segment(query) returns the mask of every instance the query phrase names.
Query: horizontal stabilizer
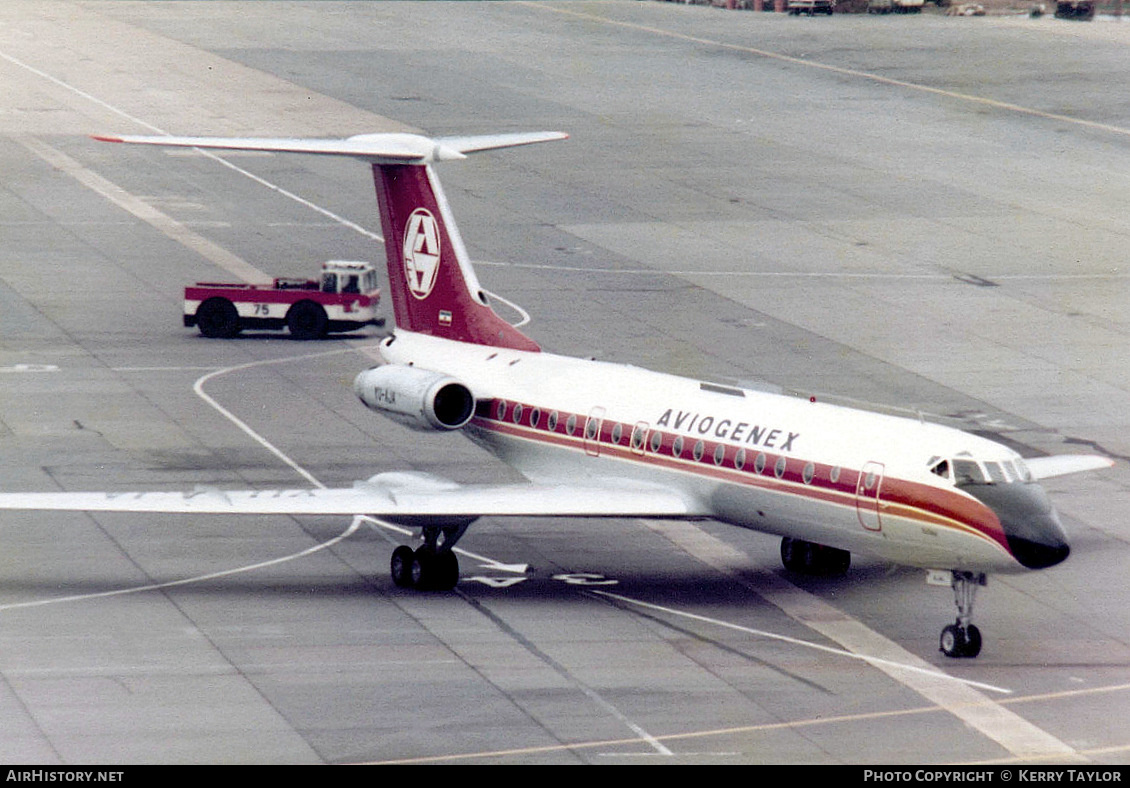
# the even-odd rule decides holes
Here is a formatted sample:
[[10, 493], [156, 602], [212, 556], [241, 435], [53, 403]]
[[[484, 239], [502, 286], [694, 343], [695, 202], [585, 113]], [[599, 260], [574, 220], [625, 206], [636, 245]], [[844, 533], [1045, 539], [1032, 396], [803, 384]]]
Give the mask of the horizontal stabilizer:
[[405, 133], [382, 133], [357, 135], [347, 138], [299, 138], [95, 135], [94, 140], [149, 145], [208, 149], [295, 153], [352, 157], [379, 164], [425, 164], [437, 161], [462, 159], [469, 153], [564, 139], [569, 135], [559, 132], [533, 132], [486, 135], [430, 138], [425, 136]]
[[1081, 472], [1108, 468], [1114, 465], [1114, 461], [1107, 457], [1096, 455], [1057, 455], [1052, 456], [1033, 458], [1026, 458], [1024, 461], [1035, 479], [1039, 480]]
[[680, 495], [659, 487], [545, 486], [527, 484], [505, 485], [459, 485], [453, 482], [438, 483], [434, 478], [413, 480], [410, 474], [391, 474], [355, 483], [353, 487], [333, 489], [243, 490], [226, 491], [216, 488], [199, 488], [192, 492], [64, 492], [0, 494], [0, 510], [33, 510], [111, 512], [219, 514], [366, 515], [389, 517], [565, 516], [578, 517], [693, 517], [707, 514]]

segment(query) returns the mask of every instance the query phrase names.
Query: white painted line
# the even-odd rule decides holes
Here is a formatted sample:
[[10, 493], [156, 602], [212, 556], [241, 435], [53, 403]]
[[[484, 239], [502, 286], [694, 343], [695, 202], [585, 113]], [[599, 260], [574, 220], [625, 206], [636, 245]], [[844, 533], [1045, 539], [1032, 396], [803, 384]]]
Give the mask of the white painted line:
[[700, 45], [741, 52], [802, 67], [865, 80], [885, 85], [926, 93], [1024, 115], [1071, 124], [1123, 136], [1130, 136], [1130, 129], [1123, 127], [1035, 109], [987, 97], [972, 95], [888, 77], [865, 71], [823, 63], [816, 61], [743, 45], [735, 44], [626, 21], [621, 21], [574, 9], [537, 3], [522, 2], [529, 8], [572, 16], [590, 21], [634, 30]]
[[18, 364], [10, 366], [4, 366], [0, 367], [0, 374], [6, 374], [49, 373], [61, 371], [59, 367], [55, 365], [45, 364]]
[[[957, 281], [957, 273], [924, 273], [920, 274], [877, 272], [809, 272], [730, 270], [691, 270], [652, 268], [608, 268], [588, 266], [574, 266], [477, 260], [474, 264], [478, 266], [499, 267], [592, 275], [597, 274], [635, 276], [651, 276], [664, 275], [680, 277], [718, 277], [814, 280], [818, 279], [837, 280], [918, 281], [951, 282]], [[993, 282], [1010, 281], [1098, 281], [1130, 279], [1130, 273], [1115, 270], [1107, 273], [1051, 274], [986, 274], [982, 278]]]
[[359, 528], [361, 517], [354, 517], [347, 529], [337, 536], [293, 554], [282, 556], [256, 563], [182, 579], [87, 594], [73, 595], [0, 605], [0, 612], [10, 611], [66, 603], [75, 603], [152, 591], [174, 588], [255, 571], [300, 559], [332, 547], [352, 535]]
[[[911, 664], [853, 652], [763, 630], [748, 627], [719, 619], [648, 602], [609, 592], [593, 589], [587, 589], [590, 593], [635, 606], [732, 630], [842, 657], [866, 662], [875, 666], [895, 670], [922, 673], [941, 680], [955, 682], [992, 692], [1003, 694], [1011, 694], [1011, 690], [993, 685], [972, 680], [959, 678], [942, 673], [931, 667], [917, 664]], [[808, 621], [801, 621], [807, 626]]]
[[[99, 175], [92, 172], [54, 148], [30, 138], [19, 138], [19, 142], [42, 158], [63, 170], [114, 203], [243, 280], [249, 282], [269, 283], [273, 278], [233, 254], [193, 232], [177, 221]], [[212, 160], [263, 186], [328, 218], [333, 222], [383, 244], [383, 236], [331, 211], [241, 167], [212, 151], [193, 148], [192, 152]], [[167, 135], [166, 131], [126, 112], [72, 85], [0, 51], [0, 57], [128, 120], [158, 134]], [[513, 309], [520, 317], [514, 327], [522, 327], [531, 321], [530, 315], [516, 303], [485, 290], [488, 296]], [[190, 151], [174, 150], [165, 152], [171, 156], [183, 156]], [[223, 156], [240, 155], [238, 150]], [[275, 154], [261, 152], [251, 152], [268, 156]]]
[[[285, 361], [298, 360], [324, 354], [312, 354], [308, 356], [303, 356], [281, 360], [276, 359], [254, 362], [225, 368], [211, 372], [199, 378], [193, 385], [193, 392], [253, 440], [315, 487], [325, 490], [325, 485], [296, 462], [204, 391], [204, 384], [216, 377], [233, 372]], [[340, 350], [336, 353], [348, 352]]]
[[37, 156], [65, 173], [119, 207], [152, 226], [166, 236], [198, 254], [246, 282], [271, 283], [272, 277], [220, 246], [207, 239], [103, 177], [95, 173], [60, 151], [34, 138], [21, 136], [14, 139]]
[[856, 654], [903, 685], [917, 692], [1020, 759], [1086, 760], [1075, 749], [980, 692], [991, 686], [962, 681], [938, 672], [933, 666], [829, 604], [773, 574], [765, 575], [759, 583], [748, 579], [743, 571], [748, 568], [748, 556], [689, 523], [678, 521], [639, 521], [707, 565], [711, 566], [779, 608], [792, 618]]

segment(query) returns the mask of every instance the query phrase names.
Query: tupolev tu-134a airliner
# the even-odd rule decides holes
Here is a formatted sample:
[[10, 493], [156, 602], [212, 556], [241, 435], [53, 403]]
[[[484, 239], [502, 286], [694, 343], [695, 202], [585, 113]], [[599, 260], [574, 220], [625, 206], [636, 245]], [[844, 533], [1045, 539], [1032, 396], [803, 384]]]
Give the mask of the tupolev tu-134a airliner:
[[949, 572], [958, 615], [941, 633], [940, 649], [951, 658], [977, 656], [982, 636], [971, 620], [975, 593], [990, 572], [1023, 572], [1055, 566], [1069, 556], [1068, 537], [1038, 480], [1113, 465], [1106, 456], [1066, 455], [1025, 459], [1001, 443], [938, 424], [680, 377], [625, 365], [552, 355], [492, 310], [473, 269], [432, 165], [474, 152], [565, 139], [565, 133], [540, 132], [431, 139], [413, 134], [369, 134], [340, 139], [302, 139], [124, 136], [96, 139], [136, 144], [342, 156], [360, 159], [372, 168], [384, 238], [395, 330], [379, 344], [383, 364], [359, 373], [353, 387], [364, 405], [414, 429], [459, 432], [516, 469], [528, 480], [522, 484], [467, 485], [419, 472], [384, 473], [342, 489], [106, 493], [98, 491], [0, 494], [0, 509], [149, 512], [368, 515], [421, 529], [422, 546], [395, 548], [390, 561], [394, 584], [423, 589], [452, 589], [460, 570], [453, 547], [473, 521], [482, 516], [705, 518], [780, 536], [784, 567], [801, 573], [843, 573], [853, 550], [895, 563]]

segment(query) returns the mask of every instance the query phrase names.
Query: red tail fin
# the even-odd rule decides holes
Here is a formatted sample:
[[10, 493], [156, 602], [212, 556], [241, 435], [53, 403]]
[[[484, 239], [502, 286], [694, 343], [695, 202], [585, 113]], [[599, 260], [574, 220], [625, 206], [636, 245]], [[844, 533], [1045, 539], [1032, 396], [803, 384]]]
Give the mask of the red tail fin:
[[497, 315], [488, 304], [467, 256], [439, 182], [429, 164], [374, 164], [373, 169], [385, 243], [391, 299], [397, 326], [406, 330], [470, 343], [532, 351], [540, 350], [538, 345]]

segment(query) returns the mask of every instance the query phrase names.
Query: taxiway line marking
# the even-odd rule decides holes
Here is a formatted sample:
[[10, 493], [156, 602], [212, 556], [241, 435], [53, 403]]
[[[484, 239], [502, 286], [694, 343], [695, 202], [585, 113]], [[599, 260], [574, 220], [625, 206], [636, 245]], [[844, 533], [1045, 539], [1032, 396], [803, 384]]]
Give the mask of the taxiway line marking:
[[[241, 258], [194, 232], [186, 226], [101, 176], [86, 168], [56, 149], [32, 138], [20, 137], [18, 141], [41, 158], [62, 170], [115, 204], [246, 282], [269, 283], [273, 278]], [[363, 236], [383, 244], [383, 236], [241, 167], [209, 150], [191, 149], [197, 153], [253, 181], [278, 194], [298, 203]], [[157, 134], [167, 136], [168, 132], [31, 65], [1, 51], [1, 58]], [[531, 319], [529, 314], [517, 304], [495, 293], [484, 290], [487, 295], [513, 309], [520, 316], [516, 328], [528, 324]], [[177, 151], [170, 155], [183, 155], [184, 151]]]
[[[883, 280], [908, 280], [950, 282], [957, 280], [957, 275], [949, 273], [838, 272], [833, 271], [813, 272], [730, 270], [689, 270], [654, 268], [608, 268], [475, 260], [474, 266], [503, 267], [554, 272], [635, 276], [664, 275], [686, 278], [698, 276], [707, 277], [731, 277], [776, 279]], [[982, 278], [994, 281], [1093, 281], [1130, 279], [1130, 272], [1111, 271], [1107, 273], [1050, 274], [987, 274]]]
[[[0, 50], [0, 58], [5, 60], [80, 97], [156, 134], [168, 135], [167, 131], [134, 115], [55, 76]], [[199, 149], [192, 149], [201, 155], [211, 159], [268, 188], [368, 237], [383, 241], [381, 237], [354, 223], [240, 167], [210, 151]]]
[[[993, 685], [949, 675], [928, 666], [898, 662], [888, 659], [831, 647], [801, 639], [744, 626], [719, 619], [657, 604], [610, 592], [593, 589], [588, 589], [588, 593], [619, 601], [627, 604], [740, 632], [820, 651], [842, 657], [866, 662], [875, 666], [921, 673], [932, 677], [1002, 694], [1012, 694], [1011, 690]], [[808, 621], [800, 621], [807, 626], [811, 626]]]
[[41, 159], [65, 173], [111, 202], [159, 231], [166, 236], [243, 280], [248, 282], [269, 283], [273, 278], [241, 258], [188, 228], [168, 215], [157, 209], [53, 147], [39, 140], [24, 136], [17, 136], [16, 141]]
[[522, 2], [527, 8], [536, 9], [687, 42], [740, 52], [803, 67], [866, 80], [876, 83], [930, 94], [1048, 120], [1067, 123], [1123, 136], [1130, 136], [1130, 129], [1104, 123], [1036, 109], [992, 98], [959, 92], [884, 76], [870, 72], [820, 62], [753, 47], [688, 34], [633, 22], [612, 19], [591, 13], [539, 3]]
[[[265, 274], [231, 253], [199, 235], [52, 147], [32, 138], [20, 137], [19, 142], [39, 157], [69, 174], [110, 201], [232, 273], [251, 281], [269, 280]], [[875, 82], [944, 96], [1047, 119], [1070, 123], [1128, 136], [1130, 131], [1119, 127], [1042, 111], [992, 99], [969, 95], [793, 57], [754, 48], [726, 43], [636, 24], [609, 20], [595, 15], [557, 8], [548, 8], [556, 12], [697, 43], [737, 50], [784, 62], [870, 80]], [[990, 724], [1008, 729], [995, 736], [983, 720], [972, 720], [958, 713], [967, 722], [1019, 755], [1026, 757], [1076, 755], [1075, 751], [1019, 717], [1014, 721], [1001, 719], [1000, 715], [988, 715]], [[266, 362], [253, 363], [217, 371], [202, 377], [194, 388], [201, 397], [252, 438], [315, 486], [324, 487], [319, 481], [204, 392], [201, 387], [204, 382], [224, 372], [255, 366]], [[381, 240], [377, 235], [209, 152], [202, 154], [281, 194], [365, 235]], [[159, 133], [165, 132], [63, 81], [1, 52], [1, 57], [118, 114]], [[785, 598], [801, 590], [782, 593], [782, 589], [753, 589], [785, 609]], [[336, 539], [343, 539], [358, 527], [361, 518], [355, 518], [348, 529]], [[918, 683], [917, 689], [929, 698], [933, 690]], [[190, 582], [182, 579], [159, 587]], [[947, 704], [947, 710], [956, 713], [960, 710]], [[888, 673], [882, 664], [869, 660]], [[805, 621], [810, 627], [819, 622]], [[875, 638], [879, 635], [862, 628]]]
[[255, 563], [186, 578], [123, 588], [100, 592], [42, 599], [0, 605], [0, 612], [39, 607], [57, 604], [81, 602], [173, 588], [241, 574], [278, 565], [302, 558], [332, 547], [352, 535], [358, 529], [363, 518], [359, 516], [355, 516], [348, 527], [340, 534], [324, 542], [320, 542], [298, 552]]
[[326, 490], [326, 485], [273, 444], [253, 429], [245, 422], [204, 391], [204, 384], [216, 377], [233, 372], [271, 364], [336, 353], [353, 352], [351, 347], [348, 351], [340, 350], [314, 354], [292, 358], [262, 360], [225, 368], [208, 373], [197, 379], [193, 385], [193, 391], [204, 401], [249, 437], [315, 487]]
[[[172, 588], [253, 571], [298, 559], [336, 545], [356, 532], [362, 522], [368, 522], [409, 535], [409, 530], [384, 522], [377, 518], [360, 514], [354, 516], [348, 528], [337, 536], [296, 553], [240, 567], [187, 578], [90, 594], [45, 599], [0, 606], [0, 612], [70, 602], [78, 602]], [[356, 352], [362, 348], [352, 347], [276, 359], [261, 360], [214, 370], [198, 378], [193, 385], [193, 391], [210, 406], [255, 442], [317, 488], [325, 489], [326, 485], [275, 445], [203, 390], [205, 384], [216, 377], [257, 367], [301, 361], [317, 357]], [[632, 740], [646, 743], [656, 755], [673, 756], [656, 736], [631, 719], [597, 691], [575, 677], [567, 669], [551, 661], [551, 665], [574, 684], [590, 700], [639, 737]]]
[[855, 653], [874, 657], [868, 662], [898, 682], [926, 698], [1017, 757], [1030, 759], [1085, 760], [1076, 750], [1019, 715], [987, 697], [975, 686], [939, 676], [937, 670], [923, 660], [829, 604], [797, 587], [775, 574], [769, 574], [756, 583], [742, 572], [748, 568], [748, 557], [736, 549], [691, 524], [677, 521], [640, 521], [697, 559], [721, 572], [780, 609], [795, 620]]
[[[909, 709], [859, 713], [855, 714], [809, 718], [791, 721], [757, 724], [659, 735], [655, 738], [665, 742], [689, 741], [693, 740], [836, 725], [855, 725], [875, 720], [945, 713], [937, 704]], [[374, 762], [380, 764], [439, 763], [578, 750], [585, 750], [639, 744], [637, 739], [606, 739], [505, 750], [473, 752]], [[1055, 700], [1080, 695], [1130, 691], [1130, 684], [1117, 685], [1012, 698], [1000, 702], [1009, 705]], [[1130, 745], [1111, 745], [1080, 750], [1077, 754], [1085, 756], [1102, 755], [1130, 750]], [[972, 762], [978, 765], [1019, 762], [1020, 757], [996, 760]], [[629, 757], [633, 754], [624, 753], [620, 757]], [[996, 703], [985, 699], [983, 703]], [[640, 757], [648, 753], [637, 753]]]

